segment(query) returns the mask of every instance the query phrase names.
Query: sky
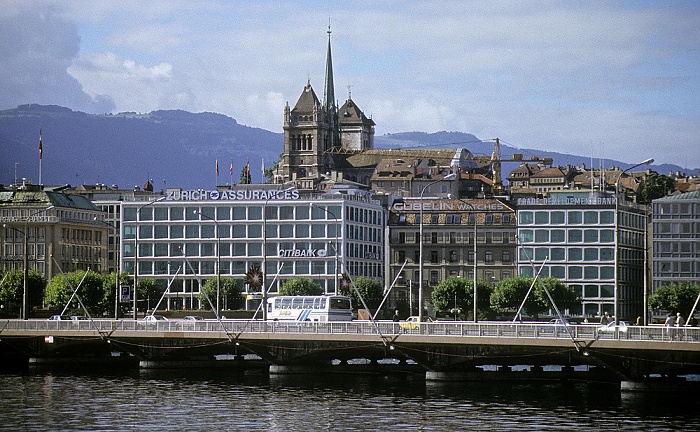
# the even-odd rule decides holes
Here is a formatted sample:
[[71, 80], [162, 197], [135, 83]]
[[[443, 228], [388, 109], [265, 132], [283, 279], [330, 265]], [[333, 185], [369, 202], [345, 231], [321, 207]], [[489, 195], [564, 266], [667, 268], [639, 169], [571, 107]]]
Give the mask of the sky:
[[328, 29], [330, 23], [336, 100], [341, 104], [350, 97], [376, 123], [375, 135], [403, 132], [466, 132], [486, 141], [498, 137], [507, 145], [616, 160], [632, 164], [654, 157], [656, 163], [672, 163], [688, 169], [700, 168], [700, 1], [579, 1], [419, 0], [329, 1], [119, 0], [0, 0], [0, 110], [30, 103], [54, 104], [89, 113], [147, 112], [174, 109], [225, 114], [245, 125], [282, 133], [284, 105], [294, 106], [308, 79], [321, 99], [323, 95]]

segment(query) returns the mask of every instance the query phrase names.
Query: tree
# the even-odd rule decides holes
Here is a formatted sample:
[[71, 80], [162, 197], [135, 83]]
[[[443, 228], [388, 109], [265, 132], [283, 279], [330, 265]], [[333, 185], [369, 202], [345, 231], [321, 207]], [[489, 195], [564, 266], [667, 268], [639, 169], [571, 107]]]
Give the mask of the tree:
[[103, 276], [92, 271], [77, 270], [66, 274], [61, 274], [53, 277], [46, 287], [45, 302], [49, 308], [57, 310], [62, 310], [67, 306], [66, 313], [70, 315], [85, 315], [86, 311], [83, 309], [78, 300], [73, 294], [77, 287], [77, 294], [87, 310], [93, 316], [101, 316], [106, 310], [104, 304], [104, 299], [106, 295], [104, 289]]
[[138, 281], [138, 299], [142, 300], [146, 302], [146, 310], [150, 311], [152, 307], [156, 307], [166, 288], [161, 282], [153, 279], [141, 278]]
[[431, 296], [433, 305], [437, 313], [448, 314], [455, 306], [460, 309], [465, 314], [473, 308], [473, 293], [471, 290], [471, 285], [467, 279], [454, 276], [452, 276], [439, 283], [434, 289]]
[[[115, 295], [118, 295], [115, 290], [115, 281], [116, 273], [114, 272], [102, 276], [104, 296], [100, 304], [99, 309], [109, 313], [109, 316], [113, 314], [115, 302]], [[132, 285], [134, 280], [125, 272], [119, 272], [119, 285]], [[119, 311], [119, 315], [122, 316], [126, 313], [127, 305], [120, 302], [118, 303]]]
[[279, 290], [279, 295], [323, 295], [323, 288], [319, 285], [308, 279], [300, 277], [295, 277], [287, 280], [282, 283]]
[[[0, 281], [2, 281], [2, 286], [0, 286], [0, 303], [3, 307], [0, 311], [0, 316], [13, 317], [20, 317], [23, 302], [24, 288], [24, 274], [23, 270], [12, 270], [5, 273], [0, 273]], [[27, 300], [29, 312], [27, 316], [31, 316], [33, 309], [41, 305], [46, 282], [39, 272], [33, 270], [28, 270], [28, 278], [27, 283], [28, 295]]]
[[[452, 276], [438, 284], [433, 291], [431, 296], [436, 312], [448, 314], [455, 304], [455, 293], [457, 297], [457, 307], [461, 309], [463, 316], [469, 316], [470, 312], [473, 320], [473, 280]], [[480, 279], [477, 283], [477, 300], [478, 298], [477, 311], [479, 317], [483, 317], [489, 314], [490, 310], [490, 300], [492, 289], [491, 285]]]
[[[230, 310], [241, 309], [244, 304], [244, 300], [241, 294], [242, 290], [241, 285], [236, 279], [226, 277], [228, 278], [220, 278], [220, 295], [222, 300], [226, 299], [222, 304]], [[211, 307], [206, 297], [208, 296], [215, 308], [216, 304], [217, 278], [212, 278], [207, 280], [206, 280], [198, 296], [199, 302], [207, 308]]]
[[279, 168], [282, 164], [284, 160], [284, 153], [281, 153], [277, 161], [273, 163], [271, 167], [264, 169], [264, 178], [266, 183], [274, 183], [275, 174], [276, 174]]
[[675, 182], [672, 178], [665, 175], [651, 172], [642, 183], [642, 187], [639, 199], [639, 203], [648, 204], [650, 203], [655, 199], [663, 197], [667, 195], [675, 190]]
[[242, 168], [240, 175], [239, 182], [239, 184], [252, 184], [252, 180], [250, 171], [249, 162]]
[[694, 285], [688, 282], [682, 282], [676, 284], [660, 286], [653, 294], [649, 296], [649, 308], [653, 311], [681, 312], [686, 318], [694, 305], [700, 291], [700, 285]]
[[357, 290], [353, 289], [350, 290], [350, 296], [352, 300], [353, 309], [356, 310], [364, 307], [357, 293], [358, 291], [360, 293], [371, 313], [377, 310], [383, 298], [383, 288], [381, 283], [379, 280], [361, 276], [354, 280], [354, 284]]
[[[541, 282], [537, 280], [525, 303], [523, 309], [526, 314], [536, 317], [540, 314], [554, 307], [542, 287], [543, 283], [546, 286], [558, 308], [562, 309], [575, 307], [581, 301], [576, 297], [574, 289], [565, 285], [555, 278], [542, 278]], [[518, 277], [498, 281], [491, 297], [491, 308], [498, 313], [516, 312], [525, 298], [534, 279], [530, 277]]]

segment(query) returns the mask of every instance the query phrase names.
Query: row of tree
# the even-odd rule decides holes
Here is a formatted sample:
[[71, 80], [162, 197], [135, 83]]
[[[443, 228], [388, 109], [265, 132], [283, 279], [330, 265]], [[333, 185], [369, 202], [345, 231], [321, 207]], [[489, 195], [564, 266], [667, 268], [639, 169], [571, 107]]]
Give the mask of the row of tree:
[[[133, 279], [126, 273], [99, 274], [91, 271], [76, 271], [56, 276], [47, 282], [37, 271], [29, 270], [27, 283], [28, 303], [30, 311], [43, 307], [73, 315], [85, 315], [85, 311], [73, 294], [79, 285], [78, 295], [91, 316], [114, 316], [116, 285], [133, 286]], [[518, 277], [502, 280], [493, 285], [484, 281], [477, 281], [477, 311], [479, 319], [489, 319], [505, 313], [515, 312], [522, 306], [522, 314], [535, 317], [553, 308], [552, 300], [558, 308], [580, 310], [581, 300], [571, 287], [554, 278], [544, 278], [536, 284], [530, 277]], [[474, 293], [473, 280], [456, 277], [450, 277], [437, 285], [432, 291], [432, 303], [437, 316], [454, 316], [473, 319]], [[649, 299], [649, 308], [653, 311], [680, 312], [687, 317], [700, 294], [700, 286], [687, 283], [659, 287]], [[19, 269], [0, 274], [0, 315], [4, 317], [20, 317], [23, 298], [23, 272]], [[360, 276], [353, 281], [355, 287], [351, 290], [348, 284], [341, 284], [341, 293], [352, 297], [354, 309], [367, 307], [373, 315], [379, 308], [384, 297], [383, 286], [379, 280]], [[219, 292], [228, 309], [235, 310], [244, 308], [243, 281], [225, 277], [220, 279]], [[284, 281], [279, 290], [279, 295], [320, 295], [324, 293], [321, 286], [306, 278], [296, 277]], [[155, 308], [166, 289], [162, 282], [141, 277], [138, 288], [138, 298], [145, 302], [145, 309]], [[217, 279], [211, 278], [205, 281], [197, 297], [204, 310], [214, 309], [216, 303]], [[129, 303], [117, 303], [119, 316], [124, 316], [131, 307]], [[405, 302], [398, 305], [401, 315], [407, 315], [410, 306]], [[393, 312], [387, 310], [380, 313], [378, 318], [389, 318]], [[115, 279], [118, 275], [119, 284]]]

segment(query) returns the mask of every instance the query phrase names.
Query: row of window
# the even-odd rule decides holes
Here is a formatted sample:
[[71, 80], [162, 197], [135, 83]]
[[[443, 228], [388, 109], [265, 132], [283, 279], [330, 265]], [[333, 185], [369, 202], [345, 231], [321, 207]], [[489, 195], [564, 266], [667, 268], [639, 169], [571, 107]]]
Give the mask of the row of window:
[[[439, 264], [444, 260], [450, 263], [468, 262], [473, 263], [474, 259], [474, 250], [464, 248], [460, 251], [455, 250], [451, 250], [443, 255], [440, 251], [434, 250], [427, 251], [424, 255], [430, 264]], [[488, 250], [479, 250], [479, 254], [483, 252], [483, 262], [489, 264], [494, 263], [494, 256], [498, 256], [498, 251]], [[512, 254], [510, 250], [500, 251], [500, 262], [507, 264], [512, 262]], [[402, 263], [406, 262], [407, 256], [406, 251], [399, 249], [396, 253], [397, 263]], [[420, 263], [420, 250], [415, 250], [412, 263]]]
[[[552, 265], [543, 267], [540, 273], [540, 277], [552, 277], [564, 280], [578, 280], [582, 279], [589, 280], [614, 280], [614, 266], [577, 266], [573, 265], [565, 266]], [[533, 266], [521, 265], [519, 268], [519, 273], [521, 276], [534, 277], [536, 271]], [[538, 265], [537, 270], [540, 270]]]
[[559, 247], [539, 247], [537, 248], [525, 247], [519, 249], [519, 259], [526, 262], [532, 260], [538, 262], [542, 262], [546, 259], [549, 261], [571, 261], [575, 262], [579, 261], [594, 262], [602, 261], [605, 262], [610, 262], [614, 261], [614, 248], [595, 248], [593, 247], [589, 248], [571, 247], [567, 248]]
[[[462, 224], [464, 222], [469, 225], [474, 225], [476, 221], [476, 216], [473, 212], [466, 217], [468, 218], [463, 218], [461, 214], [429, 214], [430, 219], [426, 223], [433, 225], [444, 224], [452, 225], [453, 224]], [[507, 213], [501, 214], [485, 213], [484, 224], [488, 225], [495, 224], [511, 224], [511, 214]], [[398, 224], [404, 224], [407, 222], [407, 214], [400, 214], [398, 217]], [[420, 218], [418, 217], [416, 222], [420, 222]]]
[[579, 243], [583, 242], [588, 243], [613, 243], [615, 239], [615, 229], [525, 229], [520, 229], [518, 236], [521, 243]]
[[590, 225], [607, 224], [614, 224], [614, 211], [610, 210], [591, 210], [581, 211], [575, 210], [565, 211], [561, 210], [541, 211], [530, 211], [522, 210], [518, 212], [518, 219], [520, 225], [536, 224], [540, 225], [577, 224], [586, 224]]
[[[158, 207], [154, 208], [144, 207], [138, 212], [139, 221], [178, 221], [182, 220], [203, 222], [210, 221], [257, 221], [263, 219], [262, 214], [263, 206], [229, 206], [207, 207], [188, 206], [184, 207]], [[295, 221], [312, 220], [341, 220], [343, 215], [341, 205], [285, 205], [269, 204], [265, 207], [265, 220], [291, 220]], [[346, 220], [371, 225], [383, 225], [382, 211], [351, 206], [345, 206]], [[127, 207], [124, 211], [124, 221], [136, 221], [138, 208]]]
[[[139, 239], [180, 239], [184, 238], [195, 239], [258, 239], [263, 238], [263, 224], [237, 224], [233, 225], [225, 224], [214, 225], [210, 224], [194, 224], [188, 225], [172, 224], [170, 225], [138, 225]], [[328, 224], [266, 224], [266, 230], [265, 237], [270, 238], [329, 238], [342, 237], [342, 233], [338, 232], [338, 225], [332, 223]], [[124, 239], [135, 239], [136, 225], [124, 225]], [[363, 236], [368, 235], [375, 239], [381, 238], [378, 232], [361, 231], [352, 225], [346, 228]]]

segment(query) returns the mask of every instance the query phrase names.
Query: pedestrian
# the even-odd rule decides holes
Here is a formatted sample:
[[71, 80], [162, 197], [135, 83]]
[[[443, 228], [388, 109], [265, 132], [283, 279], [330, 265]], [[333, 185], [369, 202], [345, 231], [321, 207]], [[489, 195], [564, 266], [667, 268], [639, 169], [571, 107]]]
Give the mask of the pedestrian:
[[638, 316], [636, 320], [636, 321], [635, 325], [637, 326], [641, 326], [642, 324], [641, 316]]
[[395, 310], [395, 313], [393, 317], [393, 322], [398, 322], [400, 321], [399, 314], [399, 309]]
[[604, 315], [601, 315], [600, 324], [603, 325], [608, 325], [610, 321], [609, 318], [608, 312], [605, 312]]
[[671, 332], [671, 328], [674, 324], [674, 319], [671, 313], [668, 313], [666, 319], [664, 323], [664, 325], [666, 329], [666, 335], [670, 341], [672, 337]]
[[677, 336], [678, 334], [678, 340], [680, 341], [682, 337], [681, 328], [682, 327], [684, 326], [685, 322], [685, 321], [680, 312], [676, 313], [675, 326], [677, 327], [676, 332]]

